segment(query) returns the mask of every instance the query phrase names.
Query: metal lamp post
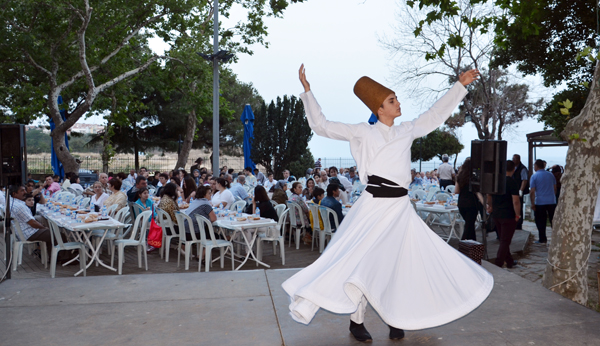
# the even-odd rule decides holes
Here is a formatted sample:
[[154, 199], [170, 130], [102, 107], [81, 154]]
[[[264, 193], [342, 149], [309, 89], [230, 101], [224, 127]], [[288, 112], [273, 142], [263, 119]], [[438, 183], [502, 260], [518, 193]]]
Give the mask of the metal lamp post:
[[234, 55], [224, 50], [219, 51], [218, 36], [218, 0], [214, 0], [214, 21], [213, 54], [209, 55], [202, 53], [196, 53], [206, 60], [213, 62], [213, 160], [212, 164], [213, 168], [213, 174], [219, 175], [219, 96], [219, 70], [218, 72], [219, 61], [226, 62], [231, 59]]

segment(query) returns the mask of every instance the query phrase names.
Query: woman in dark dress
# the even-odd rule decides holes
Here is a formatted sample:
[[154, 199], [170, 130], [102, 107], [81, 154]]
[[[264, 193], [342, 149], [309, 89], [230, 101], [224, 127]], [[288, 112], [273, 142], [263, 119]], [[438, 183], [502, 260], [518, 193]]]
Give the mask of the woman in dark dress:
[[465, 222], [465, 228], [462, 236], [462, 240], [468, 240], [466, 239], [476, 240], [475, 225], [479, 208], [479, 203], [477, 197], [473, 192], [469, 191], [469, 181], [471, 169], [471, 162], [470, 158], [467, 158], [461, 167], [458, 173], [454, 193], [459, 194], [458, 205], [459, 211]]
[[252, 213], [255, 214], [257, 206], [260, 210], [260, 216], [266, 218], [270, 218], [276, 221], [280, 221], [276, 211], [273, 206], [269, 199], [268, 195], [264, 187], [259, 185], [255, 189], [254, 193], [254, 197], [252, 201]]

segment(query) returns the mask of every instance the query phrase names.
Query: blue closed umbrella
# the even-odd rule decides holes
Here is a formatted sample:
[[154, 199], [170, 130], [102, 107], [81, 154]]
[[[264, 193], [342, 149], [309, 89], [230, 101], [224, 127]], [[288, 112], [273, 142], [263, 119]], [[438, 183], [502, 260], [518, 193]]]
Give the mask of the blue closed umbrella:
[[[52, 136], [51, 138], [51, 163], [52, 169], [55, 175], [60, 175], [61, 179], [64, 178], [64, 168], [62, 164], [59, 160], [54, 149]], [[51, 133], [55, 128], [56, 126], [53, 120], [50, 117], [49, 121]], [[66, 111], [60, 109], [60, 113], [63, 121], [66, 121]], [[65, 140], [67, 148], [69, 150], [68, 139], [67, 135], [65, 132]], [[60, 106], [62, 103], [62, 96], [59, 96], [57, 101]]]
[[250, 167], [253, 171], [256, 167], [251, 158], [251, 149], [253, 138], [254, 140], [253, 131], [254, 120], [255, 118], [253, 112], [250, 105], [245, 105], [241, 118], [241, 120], [244, 125], [244, 139], [243, 143], [244, 159], [244, 167]]

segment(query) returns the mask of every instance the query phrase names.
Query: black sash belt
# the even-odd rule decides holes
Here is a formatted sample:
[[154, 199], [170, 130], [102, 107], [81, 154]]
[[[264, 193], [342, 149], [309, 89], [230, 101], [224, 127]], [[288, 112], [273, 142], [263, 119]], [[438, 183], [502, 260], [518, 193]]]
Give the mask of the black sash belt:
[[374, 198], [397, 198], [405, 196], [408, 194], [408, 190], [400, 186], [394, 182], [378, 176], [374, 175], [369, 175], [367, 184], [366, 191], [372, 194]]

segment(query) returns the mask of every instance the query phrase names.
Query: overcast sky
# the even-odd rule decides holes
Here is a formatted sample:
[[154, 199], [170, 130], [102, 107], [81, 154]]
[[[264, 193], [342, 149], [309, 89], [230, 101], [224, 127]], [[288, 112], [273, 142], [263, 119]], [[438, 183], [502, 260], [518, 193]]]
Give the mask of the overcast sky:
[[[393, 86], [390, 56], [379, 44], [378, 37], [388, 37], [393, 34], [393, 27], [399, 1], [387, 0], [309, 0], [304, 3], [290, 5], [284, 14], [284, 18], [267, 18], [269, 49], [258, 45], [253, 47], [254, 56], [240, 55], [238, 63], [230, 65], [241, 81], [251, 82], [267, 102], [283, 95], [299, 95], [303, 90], [298, 78], [298, 69], [301, 63], [305, 64], [308, 78], [313, 92], [328, 119], [350, 123], [365, 122], [371, 113], [353, 93], [353, 86], [357, 79], [366, 75], [386, 85]], [[351, 158], [349, 143], [327, 139], [314, 135], [309, 145], [315, 158]], [[527, 151], [526, 133], [543, 130], [543, 124], [531, 119], [522, 122], [517, 129], [506, 134], [509, 156], [519, 152], [526, 163]], [[402, 109], [402, 117], [395, 122], [412, 120], [434, 103], [434, 99], [409, 99], [402, 90], [396, 90]], [[567, 148], [538, 149], [538, 158], [546, 159], [550, 163], [564, 163]], [[466, 147], [459, 156], [459, 162], [469, 156], [470, 141], [478, 138], [473, 125], [466, 125], [459, 133], [461, 141]], [[547, 96], [548, 91], [537, 90], [536, 97]], [[154, 41], [152, 45], [155, 50], [161, 50], [160, 44]], [[231, 26], [231, 20], [222, 25]]]

